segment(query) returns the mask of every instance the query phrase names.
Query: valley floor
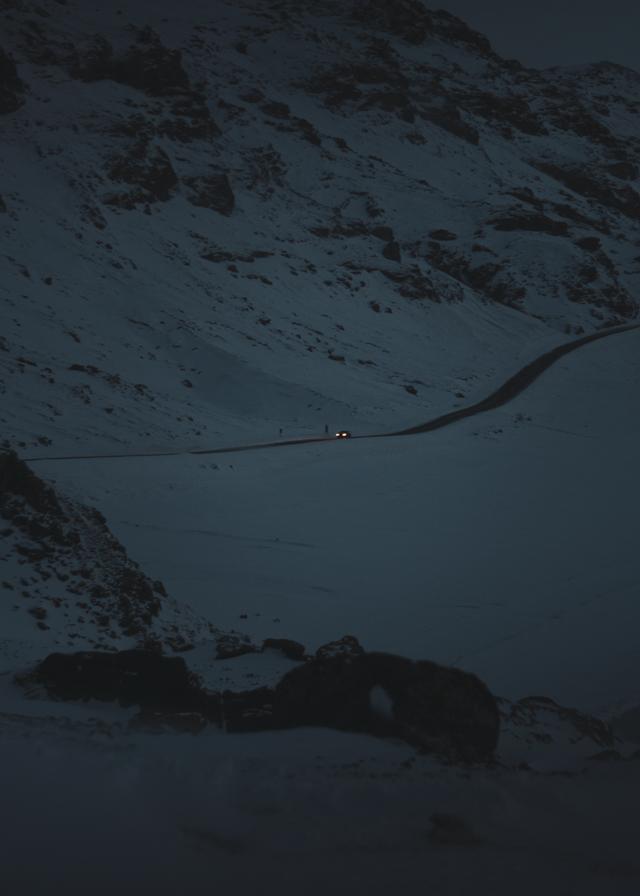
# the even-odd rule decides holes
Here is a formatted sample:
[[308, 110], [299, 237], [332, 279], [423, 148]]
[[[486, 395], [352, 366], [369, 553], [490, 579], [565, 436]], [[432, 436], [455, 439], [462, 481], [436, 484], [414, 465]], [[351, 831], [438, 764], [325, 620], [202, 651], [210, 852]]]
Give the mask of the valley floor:
[[[637, 511], [640, 501], [637, 465], [640, 447], [638, 332], [632, 332], [586, 347], [563, 360], [509, 405], [429, 435], [346, 441], [226, 455], [37, 463], [37, 472], [104, 512], [112, 529], [149, 574], [162, 577], [170, 591], [224, 628], [302, 640], [310, 650], [349, 631], [366, 647], [456, 664], [483, 677], [495, 693], [514, 699], [535, 692], [607, 717], [640, 703]], [[233, 885], [234, 891], [412, 893], [418, 886], [433, 894], [501, 893], [636, 893], [640, 876], [635, 850], [636, 790], [640, 767], [627, 744], [619, 761], [586, 761], [598, 749], [586, 738], [555, 744], [504, 735], [496, 768], [462, 769], [443, 765], [401, 744], [316, 729], [247, 735], [150, 733], [127, 727], [132, 712], [91, 704], [79, 706], [24, 699], [12, 681], [5, 656], [0, 770], [7, 825], [1, 874], [22, 892], [164, 893], [201, 892]], [[201, 645], [191, 655], [199, 671], [247, 686], [276, 673], [250, 658], [224, 663], [207, 661]]]
[[640, 565], [636, 548], [640, 485], [636, 471], [640, 447], [638, 332], [630, 332], [587, 346], [558, 363], [511, 404], [431, 434], [366, 441], [332, 442], [237, 454], [37, 463], [37, 471], [106, 514], [110, 526], [148, 573], [162, 578], [169, 590], [223, 628], [241, 629], [256, 638], [283, 636], [299, 639], [311, 649], [348, 631], [367, 647], [458, 664], [484, 677], [494, 691], [510, 698], [541, 692], [590, 711], [607, 712], [620, 702], [637, 700], [640, 659], [636, 643]]

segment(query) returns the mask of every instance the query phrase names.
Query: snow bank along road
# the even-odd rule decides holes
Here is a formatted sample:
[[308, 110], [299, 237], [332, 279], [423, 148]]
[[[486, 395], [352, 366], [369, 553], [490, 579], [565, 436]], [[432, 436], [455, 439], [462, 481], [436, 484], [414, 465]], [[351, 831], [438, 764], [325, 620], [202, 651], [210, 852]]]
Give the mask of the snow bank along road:
[[[592, 342], [614, 335], [640, 328], [640, 324], [629, 324], [607, 328], [561, 345], [543, 354], [525, 366], [486, 398], [474, 404], [440, 416], [421, 424], [391, 433], [377, 433], [358, 435], [352, 438], [377, 438], [412, 435], [430, 432], [483, 412], [495, 409], [506, 404], [521, 393], [552, 365], [566, 355]], [[194, 455], [226, 453], [322, 442], [337, 442], [336, 437], [318, 436], [292, 439], [230, 447], [172, 451], [79, 455], [68, 455], [25, 458], [28, 462], [63, 460], [72, 460], [118, 458], [163, 457], [190, 454]]]

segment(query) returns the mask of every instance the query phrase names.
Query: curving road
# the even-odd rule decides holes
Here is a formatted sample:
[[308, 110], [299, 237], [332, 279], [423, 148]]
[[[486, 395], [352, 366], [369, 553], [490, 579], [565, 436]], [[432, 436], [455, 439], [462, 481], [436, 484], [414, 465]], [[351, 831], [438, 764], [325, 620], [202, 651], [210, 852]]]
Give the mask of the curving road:
[[[392, 432], [357, 435], [352, 438], [377, 438], [414, 435], [433, 431], [452, 424], [460, 420], [503, 406], [520, 394], [551, 366], [566, 355], [585, 345], [603, 338], [640, 328], [640, 323], [610, 327], [561, 345], [545, 353], [529, 363], [487, 397], [472, 405], [439, 416], [421, 424]], [[325, 442], [335, 443], [341, 441], [332, 436], [315, 436], [220, 448], [169, 451], [80, 455], [66, 455], [50, 457], [24, 458], [28, 462], [63, 460], [82, 460], [86, 459], [160, 457], [187, 455], [204, 455], [235, 452]]]

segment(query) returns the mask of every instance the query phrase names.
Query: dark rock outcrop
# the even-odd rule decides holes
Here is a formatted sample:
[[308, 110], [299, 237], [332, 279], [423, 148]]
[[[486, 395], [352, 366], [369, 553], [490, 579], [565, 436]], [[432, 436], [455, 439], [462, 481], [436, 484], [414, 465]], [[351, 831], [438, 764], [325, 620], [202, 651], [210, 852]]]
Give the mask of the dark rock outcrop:
[[478, 90], [460, 96], [460, 103], [466, 110], [483, 118], [500, 129], [501, 133], [508, 138], [512, 136], [512, 128], [522, 133], [534, 136], [542, 136], [547, 135], [548, 131], [539, 116], [533, 113], [528, 103], [524, 97], [516, 95], [503, 96]]
[[488, 223], [499, 231], [531, 231], [563, 236], [568, 234], [568, 226], [566, 222], [552, 219], [543, 214], [519, 210], [513, 210], [511, 212], [493, 217]]
[[434, 37], [472, 48], [482, 56], [492, 56], [493, 52], [489, 41], [484, 36], [470, 28], [466, 23], [455, 16], [441, 9], [434, 11], [428, 9], [418, 0], [355, 0], [352, 7], [354, 17], [372, 27], [401, 38], [412, 44], [421, 44], [429, 37]]
[[66, 68], [72, 76], [85, 81], [112, 80], [142, 91], [153, 97], [173, 95], [191, 90], [190, 80], [183, 66], [181, 52], [164, 47], [158, 35], [147, 25], [137, 31], [135, 41], [124, 53], [116, 54], [110, 42], [101, 34], [94, 35], [77, 46], [72, 46], [66, 60]]
[[418, 0], [368, 0], [355, 0], [353, 7], [353, 16], [371, 26], [386, 31], [413, 44], [421, 44], [433, 30], [432, 23], [432, 16]]
[[134, 144], [128, 152], [111, 160], [108, 169], [108, 173], [111, 179], [117, 182], [124, 183], [137, 188], [120, 197], [119, 203], [108, 199], [113, 204], [117, 204], [130, 208], [139, 203], [144, 203], [169, 200], [173, 189], [179, 182], [168, 155], [161, 148], [150, 143], [149, 138], [143, 137]]
[[554, 163], [546, 162], [541, 162], [534, 164], [538, 169], [561, 183], [576, 193], [588, 199], [594, 200], [606, 207], [617, 211], [634, 220], [640, 220], [640, 195], [629, 185], [622, 186], [613, 184], [597, 170], [591, 170], [585, 167], [562, 166]]
[[167, 657], [155, 651], [136, 649], [110, 652], [102, 651], [85, 651], [71, 654], [55, 653], [49, 655], [39, 664], [30, 676], [31, 680], [43, 685], [51, 696], [66, 700], [84, 700], [93, 699], [116, 702], [123, 706], [138, 705], [143, 708], [164, 712], [179, 712], [196, 711], [216, 720], [219, 715], [217, 699], [203, 690], [195, 676], [189, 670], [181, 657]]
[[493, 753], [499, 736], [499, 714], [496, 701], [484, 684], [475, 676], [457, 669], [443, 667], [428, 661], [414, 662], [405, 658], [383, 653], [363, 653], [354, 655], [321, 656], [288, 672], [275, 689], [273, 708], [276, 727], [321, 726], [401, 738], [422, 748], [468, 761], [487, 760]]
[[315, 659], [322, 660], [329, 659], [335, 657], [356, 657], [364, 654], [364, 649], [356, 638], [350, 635], [346, 635], [341, 638], [323, 645], [316, 650]]
[[283, 638], [267, 638], [263, 643], [262, 650], [272, 649], [279, 651], [286, 657], [292, 660], [303, 661], [306, 655], [306, 650], [304, 645], [294, 640]]
[[0, 452], [0, 508], [9, 514], [15, 499], [21, 499], [34, 511], [44, 514], [48, 514], [59, 520], [66, 520], [54, 490], [41, 479], [12, 451]]
[[199, 176], [185, 177], [183, 181], [186, 187], [186, 197], [192, 205], [211, 209], [225, 216], [231, 216], [235, 206], [235, 197], [230, 183], [226, 174], [212, 174]]
[[17, 71], [15, 63], [11, 56], [0, 47], [0, 114], [7, 114], [16, 111], [24, 102], [25, 85], [19, 77]]
[[251, 642], [248, 637], [234, 632], [229, 632], [219, 637], [216, 643], [216, 659], [230, 659], [250, 653], [258, 652], [259, 648]]
[[459, 107], [449, 98], [443, 96], [435, 98], [427, 105], [420, 108], [420, 115], [426, 120], [473, 145], [478, 145], [480, 139], [478, 131], [462, 117]]
[[181, 52], [164, 47], [158, 35], [148, 26], [138, 30], [136, 42], [121, 55], [114, 55], [109, 43], [99, 35], [85, 53], [81, 55], [76, 65], [76, 75], [87, 80], [110, 79], [143, 91], [152, 96], [166, 96], [190, 91], [191, 87], [188, 75], [183, 66]]
[[389, 260], [399, 263], [402, 261], [401, 251], [398, 241], [392, 240], [385, 245], [382, 252], [383, 256]]
[[506, 272], [503, 264], [496, 262], [485, 262], [477, 265], [473, 259], [460, 252], [445, 249], [440, 242], [433, 241], [428, 244], [427, 258], [433, 266], [488, 299], [517, 308], [526, 295], [526, 288], [518, 284]]
[[551, 720], [555, 730], [559, 729], [561, 725], [566, 725], [569, 730], [572, 743], [589, 742], [596, 746], [609, 749], [615, 746], [617, 733], [610, 723], [594, 716], [588, 715], [573, 708], [563, 706], [547, 696], [528, 696], [514, 702], [503, 699], [499, 700], [504, 728], [516, 734], [519, 740], [531, 743], [545, 742], [551, 739], [542, 726], [545, 718]]
[[453, 233], [446, 229], [435, 229], [429, 232], [429, 239], [437, 241], [453, 241], [457, 239], [457, 235]]
[[113, 48], [109, 41], [102, 35], [96, 34], [79, 46], [74, 47], [74, 51], [67, 67], [72, 77], [89, 82], [108, 79], [113, 77], [114, 57]]

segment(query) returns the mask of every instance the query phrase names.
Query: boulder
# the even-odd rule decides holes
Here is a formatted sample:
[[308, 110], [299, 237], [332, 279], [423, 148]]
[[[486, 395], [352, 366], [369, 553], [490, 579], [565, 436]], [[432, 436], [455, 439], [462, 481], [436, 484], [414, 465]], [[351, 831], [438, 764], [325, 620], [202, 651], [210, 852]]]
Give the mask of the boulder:
[[399, 263], [402, 261], [400, 247], [398, 241], [392, 240], [385, 245], [382, 252], [383, 256], [389, 260]]
[[267, 638], [263, 643], [262, 650], [272, 649], [280, 651], [286, 657], [292, 660], [303, 661], [306, 655], [306, 650], [304, 645], [294, 640], [283, 638]]
[[197, 680], [189, 671], [183, 659], [179, 657], [168, 657], [151, 650], [134, 649], [119, 651], [85, 651], [71, 654], [55, 653], [48, 655], [36, 668], [31, 678], [44, 685], [50, 695], [60, 699], [116, 701], [124, 706], [139, 705], [140, 707], [162, 712], [200, 712], [210, 717], [217, 717], [217, 699], [201, 689]]

